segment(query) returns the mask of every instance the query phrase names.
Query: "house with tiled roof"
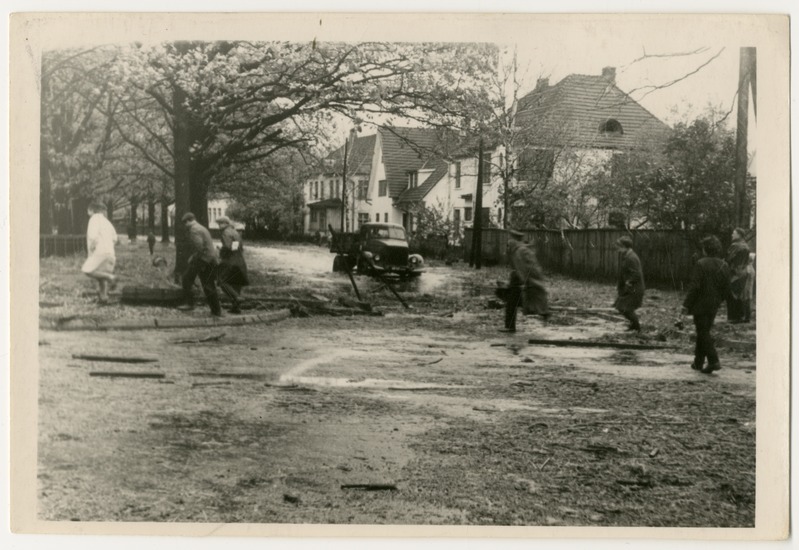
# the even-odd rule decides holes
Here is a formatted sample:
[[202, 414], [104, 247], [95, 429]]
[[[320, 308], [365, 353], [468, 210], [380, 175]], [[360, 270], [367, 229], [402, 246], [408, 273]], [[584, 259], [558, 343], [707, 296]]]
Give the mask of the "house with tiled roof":
[[[570, 74], [554, 85], [549, 85], [548, 79], [539, 79], [534, 90], [519, 100], [516, 121], [517, 130], [522, 137], [522, 152], [518, 157], [518, 185], [537, 180], [556, 180], [573, 183], [575, 187], [598, 170], [613, 170], [615, 157], [635, 151], [650, 152], [654, 155], [660, 154], [671, 129], [617, 86], [615, 67], [605, 67], [600, 75]], [[514, 220], [514, 225], [526, 226], [526, 220]]]
[[[378, 127], [376, 134], [364, 136], [351, 136], [348, 146], [346, 192], [342, 193], [344, 146], [328, 155], [325, 170], [307, 180], [304, 189], [305, 206], [304, 226], [306, 234], [324, 233], [329, 225], [335, 230], [341, 230], [342, 208], [344, 212], [344, 231], [354, 231], [366, 222], [385, 222], [402, 224], [411, 231], [413, 225], [413, 213], [408, 209], [403, 210], [402, 206], [415, 202], [415, 197], [423, 197], [432, 185], [446, 173], [446, 163], [434, 159], [431, 155], [440, 137], [440, 131], [427, 128], [386, 127]], [[342, 194], [346, 203], [342, 206]]]

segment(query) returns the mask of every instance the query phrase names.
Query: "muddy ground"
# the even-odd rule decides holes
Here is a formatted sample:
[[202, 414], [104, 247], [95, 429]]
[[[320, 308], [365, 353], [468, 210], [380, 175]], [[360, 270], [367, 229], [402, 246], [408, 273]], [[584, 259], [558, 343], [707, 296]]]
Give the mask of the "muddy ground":
[[[491, 309], [491, 286], [507, 272], [500, 267], [474, 272], [460, 265], [432, 265], [419, 281], [400, 287], [413, 309], [405, 310], [377, 282], [356, 278], [365, 296], [385, 315], [293, 318], [271, 325], [129, 332], [40, 332], [39, 457], [39, 516], [48, 520], [294, 523], [673, 526], [754, 526], [755, 498], [755, 384], [754, 327], [717, 324], [724, 370], [709, 376], [690, 370], [691, 330], [673, 328], [680, 292], [651, 290], [641, 314], [646, 328], [641, 335], [623, 334], [623, 322], [608, 313], [582, 313], [570, 308], [607, 307], [613, 296], [612, 285], [551, 278], [552, 303], [559, 308], [550, 323], [522, 316], [515, 336], [499, 334], [502, 310]], [[346, 277], [328, 272], [333, 260], [326, 251], [312, 246], [249, 247], [255, 293], [303, 297], [311, 292], [331, 299], [351, 293]], [[105, 318], [182, 314], [163, 308], [92, 305], [89, 283], [73, 272], [81, 259], [42, 260], [42, 317], [76, 314]], [[119, 271], [129, 281], [165, 285], [163, 274], [149, 267], [141, 245], [119, 250]], [[585, 339], [669, 346], [668, 350], [649, 351], [528, 345], [529, 338]], [[73, 353], [152, 355], [158, 362], [134, 365], [76, 360]], [[99, 371], [153, 373], [164, 378], [109, 378], [90, 375]], [[208, 343], [174, 343], [222, 333], [226, 336]], [[202, 308], [188, 315], [208, 316]]]

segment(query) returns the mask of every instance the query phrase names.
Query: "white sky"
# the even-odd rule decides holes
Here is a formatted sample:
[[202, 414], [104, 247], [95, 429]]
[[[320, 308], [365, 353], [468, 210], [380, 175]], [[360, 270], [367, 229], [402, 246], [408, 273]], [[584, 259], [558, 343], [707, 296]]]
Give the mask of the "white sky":
[[[732, 107], [738, 81], [739, 47], [757, 45], [740, 43], [734, 28], [715, 28], [711, 23], [713, 38], [695, 28], [689, 33], [677, 22], [670, 26], [666, 21], [656, 35], [638, 30], [644, 17], [639, 16], [629, 19], [608, 19], [599, 25], [587, 22], [583, 25], [541, 25], [531, 29], [527, 37], [519, 41], [519, 66], [527, 66], [531, 88], [539, 75], [549, 76], [552, 85], [568, 74], [600, 74], [603, 66], [617, 67], [617, 85], [625, 92], [647, 85], [661, 85], [689, 73], [720, 51], [720, 55], [697, 73], [665, 89], [658, 90], [643, 98], [643, 90], [632, 96], [663, 121], [672, 124], [681, 120], [692, 119], [712, 105], [728, 110]], [[657, 55], [696, 51], [701, 48], [707, 48], [704, 53], [684, 57], [652, 58], [630, 64], [644, 54]]]

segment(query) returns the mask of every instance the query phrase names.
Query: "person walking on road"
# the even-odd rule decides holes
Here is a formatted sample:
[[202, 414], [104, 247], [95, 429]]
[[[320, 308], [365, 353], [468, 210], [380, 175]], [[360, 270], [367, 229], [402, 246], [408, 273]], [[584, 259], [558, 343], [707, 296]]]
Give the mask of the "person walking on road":
[[616, 241], [619, 254], [619, 275], [617, 283], [617, 297], [613, 305], [630, 323], [628, 330], [640, 331], [641, 327], [636, 311], [642, 304], [645, 289], [641, 263], [636, 253], [632, 250], [633, 244], [632, 239], [626, 235]]
[[154, 252], [154, 247], [156, 242], [156, 238], [154, 232], [150, 231], [147, 237], [147, 242], [149, 249], [150, 255], [153, 256]]
[[[698, 260], [694, 268], [683, 305], [683, 313], [693, 315], [696, 332], [695, 356], [690, 368], [709, 374], [721, 368], [711, 331], [719, 305], [730, 295], [730, 270], [725, 261], [719, 258], [722, 249], [720, 241], [715, 237], [708, 237], [701, 242], [703, 257]], [[705, 358], [709, 364], [704, 365]]]
[[226, 216], [221, 216], [215, 220], [222, 231], [221, 237], [222, 245], [220, 252], [220, 263], [218, 269], [218, 279], [221, 289], [229, 298], [232, 304], [229, 312], [234, 313], [241, 313], [240, 304], [240, 298], [242, 287], [247, 286], [249, 282], [247, 272], [247, 266], [243, 254], [243, 245], [240, 235]]
[[507, 248], [508, 256], [512, 269], [506, 297], [504, 327], [500, 332], [516, 333], [516, 324], [517, 310], [520, 305], [526, 315], [531, 314], [541, 315], [545, 320], [549, 318], [548, 299], [547, 292], [543, 284], [544, 278], [533, 248], [523, 242], [524, 233], [514, 230], [510, 230]]
[[114, 274], [115, 262], [115, 245], [118, 241], [118, 235], [113, 225], [105, 216], [105, 207], [100, 203], [92, 202], [88, 208], [88, 213], [90, 217], [87, 228], [87, 248], [88, 256], [81, 269], [83, 273], [97, 281], [99, 289], [98, 294], [98, 300], [100, 304], [108, 304], [108, 290], [116, 288], [116, 278]]
[[727, 253], [727, 263], [731, 272], [730, 287], [730, 295], [727, 301], [727, 313], [728, 321], [732, 323], [744, 322], [746, 303], [745, 295], [748, 284], [749, 274], [748, 270], [750, 250], [745, 240], [744, 229], [737, 228], [732, 231], [732, 242]]
[[183, 310], [190, 310], [194, 308], [194, 297], [192, 291], [195, 279], [199, 276], [204, 294], [213, 316], [218, 317], [222, 316], [221, 306], [216, 286], [216, 273], [219, 257], [209, 231], [197, 222], [194, 214], [190, 212], [183, 215], [181, 220], [189, 234], [189, 239], [193, 252], [188, 262], [188, 266], [182, 277], [182, 282], [185, 304], [177, 308]]

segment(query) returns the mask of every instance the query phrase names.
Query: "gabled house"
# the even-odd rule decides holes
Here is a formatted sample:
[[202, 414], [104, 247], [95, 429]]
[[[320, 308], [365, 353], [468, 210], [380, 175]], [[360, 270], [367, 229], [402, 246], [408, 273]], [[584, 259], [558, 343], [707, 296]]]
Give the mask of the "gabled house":
[[[406, 192], [427, 184], [431, 175], [439, 177], [446, 172], [446, 163], [433, 161], [430, 156], [441, 133], [437, 130], [424, 128], [378, 127], [376, 134], [365, 136], [351, 136], [348, 147], [346, 192], [342, 192], [344, 150], [343, 146], [328, 155], [325, 170], [306, 180], [305, 187], [304, 227], [306, 234], [325, 233], [329, 224], [336, 231], [342, 228], [342, 207], [344, 212], [343, 230], [356, 231], [362, 223], [373, 222], [401, 223], [410, 231], [413, 223], [412, 212], [401, 209], [401, 196]], [[342, 205], [342, 197], [347, 201]]]
[[552, 180], [573, 184], [577, 186], [594, 172], [615, 166], [614, 157], [634, 151], [649, 151], [653, 155], [659, 155], [671, 129], [628, 95], [617, 87], [615, 67], [605, 67], [600, 75], [587, 75], [571, 74], [550, 87], [548, 79], [539, 79], [534, 90], [519, 100], [516, 124], [523, 150], [518, 159], [518, 183]]

